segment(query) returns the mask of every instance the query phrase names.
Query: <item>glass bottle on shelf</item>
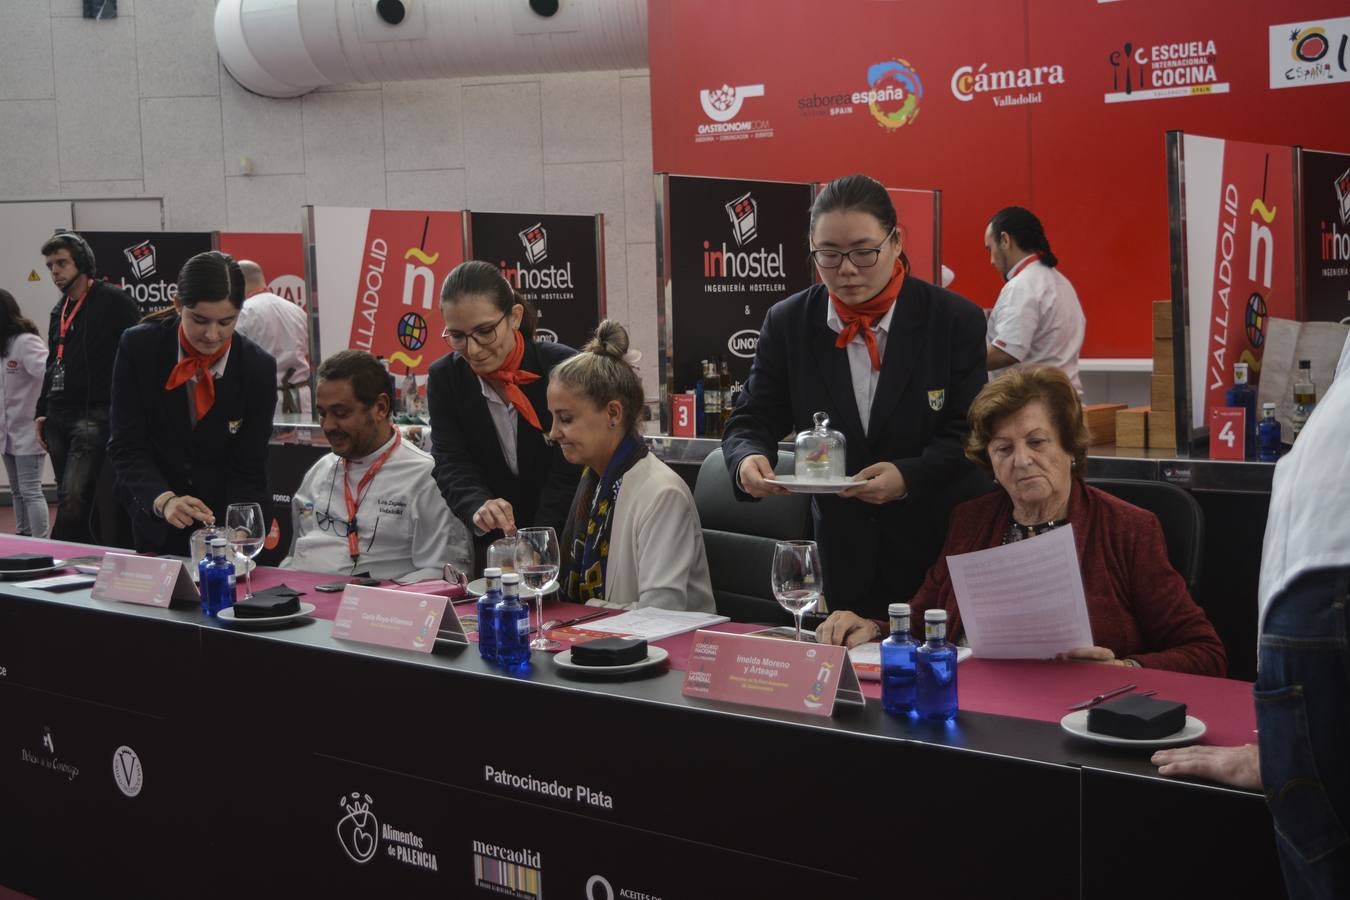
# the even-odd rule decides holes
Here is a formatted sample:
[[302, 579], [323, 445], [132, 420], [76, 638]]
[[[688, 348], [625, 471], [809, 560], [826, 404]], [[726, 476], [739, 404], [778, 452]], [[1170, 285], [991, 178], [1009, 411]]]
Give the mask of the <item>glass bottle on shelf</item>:
[[1257, 454], [1256, 441], [1257, 418], [1256, 413], [1256, 391], [1249, 383], [1248, 365], [1244, 363], [1235, 363], [1233, 385], [1226, 391], [1226, 404], [1230, 407], [1242, 408], [1245, 412], [1245, 459], [1255, 459]]
[[1313, 379], [1310, 360], [1300, 360], [1298, 373], [1295, 379], [1293, 391], [1294, 395], [1294, 406], [1291, 415], [1291, 442], [1296, 440], [1316, 404], [1316, 385]]
[[722, 431], [722, 420], [723, 398], [721, 380], [717, 362], [713, 360], [705, 364], [704, 387], [704, 426], [703, 437], [720, 438]]
[[813, 428], [799, 432], [795, 440], [795, 475], [798, 480], [813, 481], [841, 480], [845, 478], [846, 450], [846, 439], [841, 433], [829, 428], [830, 419], [825, 412], [816, 412], [813, 417]]

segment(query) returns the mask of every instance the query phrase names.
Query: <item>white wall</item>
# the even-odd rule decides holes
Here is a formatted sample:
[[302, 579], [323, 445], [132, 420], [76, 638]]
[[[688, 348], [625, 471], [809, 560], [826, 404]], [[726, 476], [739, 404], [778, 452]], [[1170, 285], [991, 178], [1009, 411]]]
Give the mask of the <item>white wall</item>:
[[[84, 21], [79, 0], [5, 0], [0, 36], [0, 199], [162, 195], [168, 230], [299, 230], [302, 204], [605, 214], [608, 314], [626, 323], [643, 355], [647, 395], [657, 395], [656, 275], [649, 82], [646, 70], [343, 86], [288, 100], [265, 99], [242, 90], [219, 65], [212, 32], [213, 3], [203, 0], [119, 0], [118, 20]], [[253, 162], [250, 176], [240, 168], [244, 156]]]

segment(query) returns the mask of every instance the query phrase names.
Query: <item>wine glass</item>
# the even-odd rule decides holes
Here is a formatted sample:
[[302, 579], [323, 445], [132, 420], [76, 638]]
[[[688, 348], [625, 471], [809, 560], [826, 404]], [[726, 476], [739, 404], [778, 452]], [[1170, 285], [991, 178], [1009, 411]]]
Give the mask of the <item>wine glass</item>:
[[772, 590], [779, 604], [794, 616], [796, 627], [795, 640], [801, 641], [802, 616], [804, 612], [815, 607], [821, 597], [822, 583], [820, 556], [816, 542], [807, 540], [776, 542], [772, 566], [771, 579]]
[[226, 526], [227, 538], [236, 556], [245, 558], [246, 599], [253, 596], [251, 588], [251, 577], [252, 559], [258, 555], [263, 547], [266, 534], [266, 528], [260, 504], [256, 503], [235, 503], [228, 506], [226, 513]]
[[549, 639], [544, 635], [542, 613], [542, 590], [558, 576], [560, 561], [558, 539], [552, 527], [520, 529], [517, 533], [518, 541], [515, 562], [515, 571], [520, 575], [525, 586], [535, 592], [536, 621], [538, 636], [529, 644], [532, 650], [552, 651], [561, 647], [560, 642]]

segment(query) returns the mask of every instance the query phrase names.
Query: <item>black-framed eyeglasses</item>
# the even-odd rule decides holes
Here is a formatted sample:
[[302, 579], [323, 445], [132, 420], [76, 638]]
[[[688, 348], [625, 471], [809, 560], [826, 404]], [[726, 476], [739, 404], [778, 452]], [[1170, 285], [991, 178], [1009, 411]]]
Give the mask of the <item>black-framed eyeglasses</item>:
[[831, 269], [840, 267], [845, 257], [857, 268], [868, 268], [875, 265], [883, 248], [896, 232], [894, 226], [880, 244], [873, 248], [861, 248], [845, 251], [830, 249], [812, 249], [809, 254], [815, 264], [821, 268]]
[[479, 347], [486, 347], [490, 345], [496, 340], [498, 327], [505, 318], [510, 314], [509, 310], [492, 324], [480, 326], [469, 332], [452, 331], [448, 327], [442, 330], [441, 337], [455, 350], [462, 350], [470, 337]]

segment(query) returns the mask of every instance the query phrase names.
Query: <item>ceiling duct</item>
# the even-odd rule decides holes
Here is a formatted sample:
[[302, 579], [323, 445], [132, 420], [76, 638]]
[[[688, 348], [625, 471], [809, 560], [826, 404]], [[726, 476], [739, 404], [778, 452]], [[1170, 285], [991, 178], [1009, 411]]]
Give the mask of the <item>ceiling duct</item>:
[[268, 97], [295, 97], [324, 85], [475, 76], [514, 75], [647, 67], [647, 0], [561, 0], [554, 15], [539, 15], [531, 6], [549, 9], [556, 4], [533, 4], [527, 0], [219, 0], [215, 14], [215, 41], [224, 66], [245, 89]]

